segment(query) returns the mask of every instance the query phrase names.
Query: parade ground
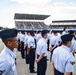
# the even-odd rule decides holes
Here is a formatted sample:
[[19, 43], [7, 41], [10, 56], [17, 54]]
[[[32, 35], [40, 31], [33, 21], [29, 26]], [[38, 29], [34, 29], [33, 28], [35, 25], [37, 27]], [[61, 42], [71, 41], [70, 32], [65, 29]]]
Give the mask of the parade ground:
[[[29, 71], [29, 66], [30, 65], [26, 64], [25, 59], [22, 59], [21, 56], [20, 52], [17, 51], [17, 71], [18, 75], [38, 75], [36, 74], [31, 73], [33, 74], [31, 74]], [[50, 65], [50, 61], [48, 61], [47, 66], [47, 70], [46, 75], [51, 75]], [[0, 39], [0, 53], [2, 50], [4, 45]], [[76, 63], [74, 66], [74, 70], [73, 75], [76, 75]], [[35, 70], [37, 70], [37, 66], [35, 62]], [[50, 55], [49, 51], [48, 54], [48, 60], [50, 56]], [[76, 54], [75, 56], [75, 63], [76, 61]], [[59, 64], [58, 63], [58, 65], [59, 65]]]

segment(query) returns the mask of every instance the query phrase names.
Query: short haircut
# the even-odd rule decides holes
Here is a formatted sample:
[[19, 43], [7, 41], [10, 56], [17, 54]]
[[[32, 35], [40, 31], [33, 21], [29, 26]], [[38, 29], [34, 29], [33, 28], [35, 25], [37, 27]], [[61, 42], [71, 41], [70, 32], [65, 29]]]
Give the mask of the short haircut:
[[13, 38], [9, 38], [7, 39], [2, 39], [3, 43], [7, 46], [8, 41], [12, 41]]
[[74, 33], [76, 34], [76, 30]]
[[62, 41], [63, 46], [64, 45], [68, 45], [66, 44], [70, 41]]
[[34, 35], [34, 32], [29, 34], [32, 35], [30, 36]]
[[45, 34], [41, 34], [42, 36], [43, 38]]

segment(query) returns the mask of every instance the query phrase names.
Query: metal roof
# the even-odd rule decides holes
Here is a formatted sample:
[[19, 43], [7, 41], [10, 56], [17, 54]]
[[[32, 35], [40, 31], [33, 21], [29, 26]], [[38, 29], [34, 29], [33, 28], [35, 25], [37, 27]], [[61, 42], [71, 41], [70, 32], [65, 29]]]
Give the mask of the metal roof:
[[15, 19], [20, 19], [18, 20], [22, 19], [26, 20], [24, 19], [29, 20], [43, 20], [51, 16], [49, 15], [43, 15], [31, 14], [25, 14], [15, 13], [14, 18]]
[[59, 20], [57, 21], [52, 21], [52, 23], [57, 23], [68, 22], [76, 22], [76, 20]]

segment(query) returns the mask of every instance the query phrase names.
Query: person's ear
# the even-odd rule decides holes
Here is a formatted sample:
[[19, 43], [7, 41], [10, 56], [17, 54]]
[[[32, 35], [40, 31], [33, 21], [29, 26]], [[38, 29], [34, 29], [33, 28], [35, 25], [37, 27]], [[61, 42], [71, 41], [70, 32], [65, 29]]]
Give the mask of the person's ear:
[[7, 44], [9, 46], [11, 46], [11, 42], [8, 41]]

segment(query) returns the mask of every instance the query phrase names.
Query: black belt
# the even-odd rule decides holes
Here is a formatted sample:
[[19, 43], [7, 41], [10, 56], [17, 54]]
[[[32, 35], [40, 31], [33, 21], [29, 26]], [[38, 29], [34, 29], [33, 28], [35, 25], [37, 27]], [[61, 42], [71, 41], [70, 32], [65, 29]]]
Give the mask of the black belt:
[[60, 72], [54, 68], [55, 75], [63, 75], [65, 74]]
[[[39, 57], [41, 56], [37, 54], [38, 59]], [[47, 56], [42, 57], [45, 58], [47, 58]]]
[[32, 48], [32, 50], [35, 50], [37, 48]]
[[37, 48], [32, 48], [31, 51], [35, 51], [36, 49]]

